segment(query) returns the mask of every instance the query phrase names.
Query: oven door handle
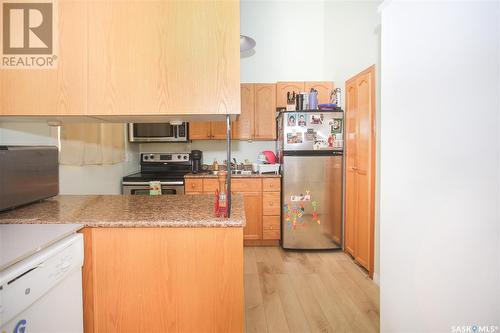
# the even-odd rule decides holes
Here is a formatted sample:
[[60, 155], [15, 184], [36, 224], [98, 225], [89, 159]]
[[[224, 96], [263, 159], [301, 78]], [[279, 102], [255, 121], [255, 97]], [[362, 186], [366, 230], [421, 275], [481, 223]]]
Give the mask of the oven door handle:
[[[122, 185], [126, 186], [145, 185], [150, 185], [150, 182], [122, 182]], [[180, 185], [180, 186], [184, 185], [184, 182], [182, 181], [175, 181], [171, 182], [160, 182], [161, 185]]]

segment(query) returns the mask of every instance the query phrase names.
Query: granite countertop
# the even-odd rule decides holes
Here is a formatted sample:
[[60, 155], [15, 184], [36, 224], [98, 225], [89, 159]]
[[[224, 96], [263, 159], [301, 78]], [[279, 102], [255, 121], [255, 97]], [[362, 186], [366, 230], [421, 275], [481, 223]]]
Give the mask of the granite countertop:
[[242, 195], [236, 194], [232, 195], [232, 209], [230, 218], [218, 218], [214, 216], [214, 195], [210, 194], [198, 195], [162, 195], [154, 196], [132, 195], [61, 195], [9, 211], [0, 213], [0, 224], [81, 224], [87, 227], [243, 227], [245, 223], [245, 215]]
[[[231, 178], [279, 178], [282, 176], [279, 174], [263, 174], [253, 173], [250, 175], [231, 175]], [[186, 178], [216, 178], [219, 176], [206, 172], [201, 172], [203, 173], [192, 174], [194, 173], [189, 173], [184, 176]]]

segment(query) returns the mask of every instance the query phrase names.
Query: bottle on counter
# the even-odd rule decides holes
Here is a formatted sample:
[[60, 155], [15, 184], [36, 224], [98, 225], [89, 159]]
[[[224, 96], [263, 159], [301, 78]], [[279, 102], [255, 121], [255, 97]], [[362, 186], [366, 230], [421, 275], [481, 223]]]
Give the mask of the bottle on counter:
[[225, 171], [220, 171], [218, 175], [219, 188], [218, 197], [218, 215], [221, 216], [227, 217], [228, 207], [227, 193], [226, 184], [226, 180], [227, 172]]
[[213, 167], [213, 171], [218, 171], [219, 169], [219, 165], [217, 160], [215, 158], [212, 166]]

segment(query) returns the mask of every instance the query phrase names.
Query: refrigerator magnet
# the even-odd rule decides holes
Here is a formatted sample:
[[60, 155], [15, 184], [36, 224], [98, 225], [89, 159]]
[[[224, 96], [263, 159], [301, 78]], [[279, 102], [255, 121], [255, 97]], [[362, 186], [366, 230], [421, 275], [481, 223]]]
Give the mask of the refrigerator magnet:
[[301, 132], [294, 132], [290, 133], [287, 133], [287, 143], [290, 144], [302, 143], [303, 141], [303, 133]]
[[316, 136], [316, 133], [313, 128], [308, 128], [306, 132], [305, 133], [305, 141], [314, 141]]
[[298, 126], [302, 127], [306, 127], [307, 126], [306, 115], [304, 114], [298, 114]]
[[288, 114], [287, 115], [287, 125], [290, 127], [292, 127], [296, 126], [297, 120], [297, 114], [295, 113], [290, 113]]

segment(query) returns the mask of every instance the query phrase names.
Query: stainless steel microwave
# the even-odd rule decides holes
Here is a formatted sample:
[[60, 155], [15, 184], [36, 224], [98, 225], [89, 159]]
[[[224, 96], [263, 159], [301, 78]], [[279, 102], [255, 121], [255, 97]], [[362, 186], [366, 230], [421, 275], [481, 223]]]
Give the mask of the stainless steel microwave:
[[179, 124], [163, 123], [129, 123], [129, 141], [132, 142], [188, 142], [188, 123], [183, 122]]

